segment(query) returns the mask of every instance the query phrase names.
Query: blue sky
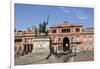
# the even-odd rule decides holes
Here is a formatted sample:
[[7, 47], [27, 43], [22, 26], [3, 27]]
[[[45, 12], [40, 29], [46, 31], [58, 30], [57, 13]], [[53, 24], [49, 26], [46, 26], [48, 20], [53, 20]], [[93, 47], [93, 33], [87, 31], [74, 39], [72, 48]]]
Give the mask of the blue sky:
[[48, 28], [52, 25], [59, 24], [60, 22], [60, 24], [64, 22], [64, 21], [68, 21], [68, 22], [73, 24], [78, 23], [82, 23], [84, 27], [90, 27], [94, 25], [94, 10], [93, 8], [77, 7], [60, 6], [55, 6], [41, 5], [25, 4], [15, 4], [15, 11], [14, 13], [15, 17], [14, 22], [15, 20], [15, 26], [17, 30], [25, 30], [29, 27], [33, 26], [34, 24], [37, 28], [38, 26], [41, 22], [42, 22], [47, 19], [49, 13], [49, 22], [47, 26], [48, 26]]

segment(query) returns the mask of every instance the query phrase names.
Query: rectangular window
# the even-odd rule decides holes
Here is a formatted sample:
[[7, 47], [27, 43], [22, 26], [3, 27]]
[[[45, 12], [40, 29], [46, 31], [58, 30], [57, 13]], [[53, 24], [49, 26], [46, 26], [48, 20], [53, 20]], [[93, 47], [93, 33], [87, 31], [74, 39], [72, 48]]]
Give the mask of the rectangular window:
[[53, 33], [56, 33], [56, 30], [53, 30]]
[[76, 28], [76, 32], [80, 32], [80, 29], [78, 28]]
[[62, 29], [62, 33], [65, 33], [70, 32], [70, 29]]

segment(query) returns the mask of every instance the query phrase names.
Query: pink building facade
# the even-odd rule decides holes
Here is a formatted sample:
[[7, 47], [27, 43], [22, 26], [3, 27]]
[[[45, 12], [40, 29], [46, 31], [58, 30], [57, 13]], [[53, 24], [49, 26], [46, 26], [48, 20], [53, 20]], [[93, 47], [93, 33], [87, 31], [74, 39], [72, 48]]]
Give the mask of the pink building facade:
[[[51, 45], [53, 46], [54, 50], [54, 52], [60, 53], [66, 51], [78, 52], [85, 51], [94, 51], [94, 30], [95, 29], [91, 28], [84, 29], [82, 24], [72, 24], [68, 22], [65, 22], [60, 24], [58, 23], [57, 25], [53, 25], [50, 27], [50, 31], [49, 31], [48, 35], [51, 39]], [[38, 32], [35, 32], [35, 28], [33, 29], [31, 28], [26, 31], [15, 31], [15, 54], [17, 54], [21, 53], [22, 55], [30, 53], [32, 53], [32, 51], [34, 47], [33, 42], [34, 44], [33, 40], [38, 34]]]
[[15, 33], [15, 54], [21, 54], [22, 55], [27, 54], [32, 52], [33, 48], [33, 40], [35, 36], [36, 38], [36, 33], [32, 31], [18, 31], [16, 32]]
[[59, 52], [57, 53], [61, 52], [68, 51], [70, 50], [74, 52], [87, 51], [93, 51], [94, 47], [94, 35], [93, 28], [89, 28], [87, 29], [91, 31], [85, 31], [82, 24], [73, 24], [66, 22], [62, 23], [64, 24], [52, 25], [50, 28], [50, 33], [49, 34], [52, 40], [52, 45], [54, 48], [55, 52]]

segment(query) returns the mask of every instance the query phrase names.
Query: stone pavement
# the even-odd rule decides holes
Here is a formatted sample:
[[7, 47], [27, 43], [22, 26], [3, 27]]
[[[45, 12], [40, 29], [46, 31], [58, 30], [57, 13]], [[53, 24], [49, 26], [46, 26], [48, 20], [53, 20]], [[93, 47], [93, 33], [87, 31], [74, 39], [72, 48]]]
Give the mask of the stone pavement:
[[23, 65], [36, 64], [42, 64], [55, 63], [62, 63], [71, 62], [84, 61], [93, 61], [94, 59], [94, 53], [92, 52], [84, 52], [86, 53], [81, 52], [79, 54], [78, 52], [76, 56], [64, 55], [63, 55], [58, 58], [53, 55], [51, 55], [49, 59], [46, 59], [46, 58], [48, 55], [48, 53], [34, 53], [23, 56], [22, 56], [15, 58], [15, 65]]
[[33, 53], [25, 56], [23, 56], [16, 58], [15, 59], [15, 65], [21, 65], [34, 64], [42, 64], [46, 63], [44, 64], [51, 63], [58, 63], [63, 62], [63, 60], [64, 56], [62, 56], [59, 58], [57, 58], [53, 55], [51, 55], [49, 59], [47, 59], [45, 58], [49, 55], [45, 53], [41, 54], [43, 53], [39, 54]]
[[77, 53], [77, 56], [74, 56], [74, 62], [87, 61], [94, 61], [94, 52], [80, 52], [82, 53]]

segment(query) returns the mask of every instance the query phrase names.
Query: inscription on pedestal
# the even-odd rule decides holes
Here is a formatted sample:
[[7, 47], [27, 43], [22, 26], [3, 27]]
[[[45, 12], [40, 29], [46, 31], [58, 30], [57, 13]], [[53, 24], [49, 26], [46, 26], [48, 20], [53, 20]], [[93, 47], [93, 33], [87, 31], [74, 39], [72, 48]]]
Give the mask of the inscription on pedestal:
[[33, 51], [31, 52], [36, 53], [49, 52], [50, 40], [49, 38], [35, 38], [33, 41]]

